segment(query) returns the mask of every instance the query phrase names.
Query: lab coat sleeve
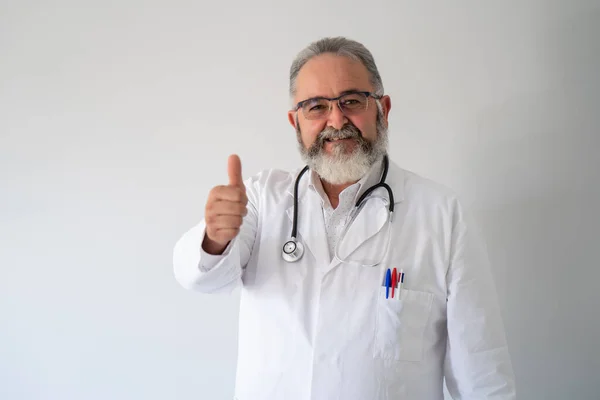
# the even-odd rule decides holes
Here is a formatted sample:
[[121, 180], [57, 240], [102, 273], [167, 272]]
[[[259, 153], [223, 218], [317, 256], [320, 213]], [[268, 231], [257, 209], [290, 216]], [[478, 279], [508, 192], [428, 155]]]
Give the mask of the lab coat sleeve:
[[477, 234], [473, 218], [465, 213], [459, 203], [455, 201], [450, 263], [447, 273], [447, 330], [448, 334], [445, 367], [445, 377], [448, 391], [455, 400], [487, 399], [500, 400], [512, 400], [516, 398], [515, 381], [507, 345], [501, 313], [487, 255], [481, 236]]
[[206, 225], [204, 219], [197, 225], [184, 234], [176, 243], [173, 253], [173, 264], [175, 278], [184, 288], [205, 293], [230, 292], [242, 283], [242, 274], [249, 259], [256, 235], [258, 222], [258, 186], [255, 180], [251, 178], [245, 181], [248, 202], [247, 207], [248, 213], [244, 218], [238, 236], [229, 243], [222, 255], [218, 256], [210, 255], [203, 251], [201, 247], [205, 234]]

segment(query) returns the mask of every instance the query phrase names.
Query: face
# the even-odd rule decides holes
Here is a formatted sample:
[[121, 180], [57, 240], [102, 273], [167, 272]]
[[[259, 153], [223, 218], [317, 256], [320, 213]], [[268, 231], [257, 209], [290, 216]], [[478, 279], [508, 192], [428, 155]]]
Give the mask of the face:
[[[331, 111], [327, 116], [317, 119], [307, 119], [301, 110], [288, 112], [288, 119], [297, 132], [299, 147], [303, 160], [326, 181], [333, 184], [343, 184], [357, 181], [369, 170], [371, 166], [387, 152], [387, 122], [391, 104], [389, 96], [384, 96], [378, 103], [370, 96], [366, 110], [349, 115], [342, 113], [336, 102], [332, 103]], [[295, 103], [314, 97], [336, 97], [350, 90], [374, 92], [367, 69], [359, 62], [346, 57], [329, 54], [325, 54], [313, 58], [304, 65], [297, 76]]]

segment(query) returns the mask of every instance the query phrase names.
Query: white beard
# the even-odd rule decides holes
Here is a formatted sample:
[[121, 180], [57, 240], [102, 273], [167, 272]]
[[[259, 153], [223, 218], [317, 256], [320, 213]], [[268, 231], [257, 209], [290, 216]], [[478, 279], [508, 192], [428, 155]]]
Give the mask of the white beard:
[[331, 184], [336, 185], [358, 181], [368, 172], [372, 165], [372, 161], [367, 153], [360, 148], [350, 154], [345, 154], [343, 144], [334, 145], [332, 155], [322, 152], [316, 157], [309, 161], [309, 166], [325, 181]]

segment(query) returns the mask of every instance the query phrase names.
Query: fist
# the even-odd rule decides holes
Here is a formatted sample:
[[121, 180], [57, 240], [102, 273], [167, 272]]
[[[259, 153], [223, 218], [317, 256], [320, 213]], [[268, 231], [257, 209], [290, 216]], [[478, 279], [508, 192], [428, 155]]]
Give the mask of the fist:
[[221, 254], [229, 242], [237, 236], [243, 221], [243, 217], [247, 214], [247, 202], [246, 189], [243, 183], [241, 165], [241, 161], [237, 155], [231, 155], [228, 160], [228, 168], [229, 184], [214, 187], [209, 194], [205, 209], [206, 234], [202, 245], [203, 249], [209, 253], [216, 254]]

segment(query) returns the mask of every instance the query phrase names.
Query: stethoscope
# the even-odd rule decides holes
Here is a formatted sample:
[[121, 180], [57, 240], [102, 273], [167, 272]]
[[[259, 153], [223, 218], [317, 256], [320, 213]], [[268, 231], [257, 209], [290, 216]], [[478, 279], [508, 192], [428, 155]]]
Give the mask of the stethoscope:
[[[294, 204], [293, 221], [291, 237], [283, 246], [282, 251], [282, 256], [284, 260], [291, 263], [300, 260], [304, 253], [304, 246], [301, 241], [297, 239], [298, 199], [298, 191], [300, 179], [308, 171], [309, 167], [308, 165], [301, 170], [296, 179], [294, 189]], [[379, 183], [372, 186], [363, 193], [357, 201], [354, 208], [351, 213], [350, 220], [354, 219], [360, 210], [363, 203], [372, 192], [381, 186], [386, 189], [389, 195], [388, 218], [388, 223], [391, 224], [394, 208], [394, 198], [392, 190], [385, 182], [388, 173], [389, 163], [387, 155], [383, 156], [383, 171]]]

